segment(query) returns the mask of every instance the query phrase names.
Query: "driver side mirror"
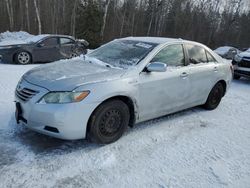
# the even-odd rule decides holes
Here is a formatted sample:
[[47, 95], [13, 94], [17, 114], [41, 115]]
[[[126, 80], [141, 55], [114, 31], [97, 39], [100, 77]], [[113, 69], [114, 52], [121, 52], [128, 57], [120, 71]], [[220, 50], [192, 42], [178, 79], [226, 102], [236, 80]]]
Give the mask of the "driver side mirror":
[[148, 64], [146, 68], [147, 71], [150, 72], [166, 72], [167, 70], [167, 65], [165, 63], [157, 62], [153, 62], [149, 64]]
[[46, 45], [43, 43], [39, 43], [38, 42], [37, 47], [41, 48], [39, 47], [44, 47]]

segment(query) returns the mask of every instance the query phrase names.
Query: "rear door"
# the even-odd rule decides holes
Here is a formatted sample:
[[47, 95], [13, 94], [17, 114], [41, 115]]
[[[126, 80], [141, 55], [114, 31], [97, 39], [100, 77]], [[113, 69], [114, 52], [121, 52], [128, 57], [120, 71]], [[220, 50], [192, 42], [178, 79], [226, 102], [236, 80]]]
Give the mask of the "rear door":
[[188, 68], [185, 64], [185, 57], [182, 44], [175, 44], [167, 46], [163, 49], [152, 59], [150, 63], [156, 62], [167, 63], [167, 72], [151, 72], [143, 71], [139, 76], [139, 93], [140, 99], [139, 103], [140, 113], [140, 119], [145, 120], [161, 116], [184, 108], [188, 104], [189, 92], [190, 85], [189, 78]]
[[70, 38], [64, 37], [60, 37], [59, 42], [60, 40], [60, 54], [62, 58], [70, 58], [75, 55], [76, 55], [75, 50], [75, 45], [76, 45], [74, 40]]
[[59, 48], [59, 44], [58, 37], [50, 37], [41, 41], [34, 47], [33, 52], [33, 56], [35, 59], [35, 61], [42, 62], [50, 62], [55, 61], [60, 59]]
[[190, 89], [191, 94], [190, 97], [190, 101], [192, 101], [193, 105], [193, 106], [198, 105], [204, 102], [205, 102], [206, 99], [211, 89], [215, 84], [218, 79], [219, 75], [219, 65], [210, 53], [204, 48], [202, 46], [190, 44], [185, 44], [185, 48], [186, 48], [189, 59], [189, 64], [190, 78], [189, 76], [191, 86]]

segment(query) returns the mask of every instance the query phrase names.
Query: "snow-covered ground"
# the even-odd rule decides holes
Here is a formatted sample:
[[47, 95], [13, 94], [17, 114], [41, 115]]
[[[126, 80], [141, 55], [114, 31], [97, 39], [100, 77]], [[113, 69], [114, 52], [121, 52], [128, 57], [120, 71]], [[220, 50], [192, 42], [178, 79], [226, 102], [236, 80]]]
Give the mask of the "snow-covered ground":
[[244, 80], [234, 81], [229, 91], [218, 108], [213, 111], [206, 111], [198, 107], [136, 125], [134, 129], [129, 129], [123, 137], [113, 144], [102, 146], [89, 143], [83, 140], [75, 141], [64, 141], [37, 134], [15, 123], [13, 96], [15, 87], [21, 75], [31, 68], [38, 65], [23, 66], [0, 64], [0, 182], [0, 187], [110, 187], [209, 187], [238, 187], [247, 188], [250, 184], [250, 120], [249, 116], [250, 108], [250, 80]]

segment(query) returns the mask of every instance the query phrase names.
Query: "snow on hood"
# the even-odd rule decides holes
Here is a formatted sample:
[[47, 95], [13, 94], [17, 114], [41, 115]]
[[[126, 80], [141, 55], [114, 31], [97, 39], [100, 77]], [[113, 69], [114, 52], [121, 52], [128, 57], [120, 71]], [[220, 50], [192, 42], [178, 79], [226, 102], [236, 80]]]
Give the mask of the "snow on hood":
[[232, 47], [228, 46], [223, 46], [225, 47], [220, 47], [214, 50], [214, 53], [215, 51], [218, 55], [219, 54], [223, 55], [229, 51]]
[[0, 42], [0, 46], [8, 46], [15, 45], [26, 44], [26, 42], [21, 40], [6, 40], [8, 41], [4, 41]]
[[36, 85], [46, 88], [51, 91], [71, 91], [77, 87], [82, 85], [91, 83], [102, 82], [118, 78], [126, 71], [122, 69], [117, 69], [108, 67], [93, 63], [89, 63], [88, 61], [85, 61], [81, 58], [75, 58], [70, 60], [63, 60], [53, 63], [45, 65], [40, 66], [29, 71], [23, 76], [25, 80]]
[[243, 57], [249, 57], [250, 59], [250, 50], [249, 50], [242, 52], [238, 54], [238, 56]]

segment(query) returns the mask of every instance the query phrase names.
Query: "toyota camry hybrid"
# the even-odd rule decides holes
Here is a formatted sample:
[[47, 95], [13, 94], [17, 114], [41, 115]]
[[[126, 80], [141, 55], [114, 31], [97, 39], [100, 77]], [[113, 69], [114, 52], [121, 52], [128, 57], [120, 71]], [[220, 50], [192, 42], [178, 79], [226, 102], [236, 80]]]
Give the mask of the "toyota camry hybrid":
[[69, 140], [86, 138], [93, 142], [106, 144], [118, 140], [122, 135], [128, 126], [132, 126], [137, 123], [196, 106], [202, 105], [205, 109], [212, 110], [216, 108], [227, 91], [232, 79], [233, 67], [207, 47], [199, 43], [178, 39], [146, 37], [127, 37], [129, 38], [118, 39], [108, 43], [81, 58], [77, 58], [40, 66], [29, 71], [23, 75], [16, 88], [15, 94], [16, 98], [16, 120], [31, 129], [38, 132], [55, 137]]

